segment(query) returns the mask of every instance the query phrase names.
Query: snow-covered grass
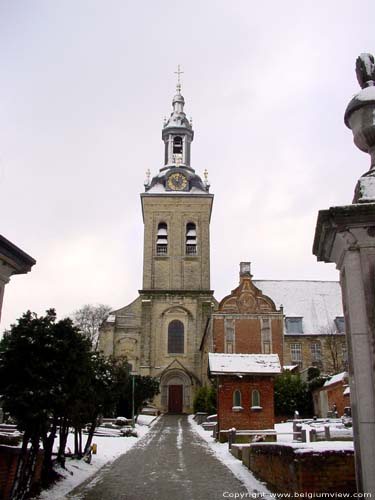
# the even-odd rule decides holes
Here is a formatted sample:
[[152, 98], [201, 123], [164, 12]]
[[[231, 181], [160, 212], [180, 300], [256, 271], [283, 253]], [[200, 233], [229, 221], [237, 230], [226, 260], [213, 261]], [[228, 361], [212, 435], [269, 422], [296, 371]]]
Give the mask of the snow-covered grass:
[[[91, 464], [88, 464], [82, 460], [66, 459], [66, 470], [59, 467], [56, 470], [64, 477], [50, 488], [41, 492], [37, 499], [44, 500], [65, 500], [67, 494], [95, 473], [105, 465], [113, 461], [117, 458], [131, 449], [141, 438], [147, 434], [151, 426], [157, 417], [146, 415], [139, 415], [138, 422], [135, 427], [138, 437], [124, 437], [94, 436], [93, 443], [97, 443], [97, 454], [92, 456]], [[71, 432], [68, 437], [67, 447], [74, 449], [74, 436]]]
[[237, 459], [229, 452], [227, 443], [218, 443], [212, 436], [212, 431], [206, 431], [193, 420], [193, 415], [189, 415], [189, 423], [191, 424], [193, 431], [205, 440], [210, 448], [220, 461], [224, 463], [232, 472], [244, 485], [247, 489], [249, 493], [253, 493], [257, 492], [261, 493], [263, 498], [269, 497], [271, 493], [267, 488], [265, 484], [256, 479], [252, 473], [242, 462]]

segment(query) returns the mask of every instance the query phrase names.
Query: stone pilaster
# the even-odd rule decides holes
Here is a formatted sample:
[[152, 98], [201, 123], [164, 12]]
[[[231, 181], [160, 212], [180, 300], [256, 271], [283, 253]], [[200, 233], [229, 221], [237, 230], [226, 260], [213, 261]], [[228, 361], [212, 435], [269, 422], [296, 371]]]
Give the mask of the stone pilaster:
[[335, 207], [319, 212], [316, 230], [313, 252], [320, 261], [335, 263], [340, 272], [349, 359], [349, 367], [356, 461], [357, 483], [359, 491], [375, 493], [375, 325], [374, 317], [375, 291], [375, 202], [365, 204], [357, 204], [344, 207]]

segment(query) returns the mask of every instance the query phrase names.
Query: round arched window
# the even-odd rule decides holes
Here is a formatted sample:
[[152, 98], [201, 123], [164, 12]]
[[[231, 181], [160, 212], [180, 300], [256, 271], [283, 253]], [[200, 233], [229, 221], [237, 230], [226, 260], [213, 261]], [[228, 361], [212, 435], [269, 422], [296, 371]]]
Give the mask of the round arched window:
[[168, 353], [174, 353], [179, 354], [184, 353], [184, 326], [182, 322], [178, 320], [174, 320], [169, 323], [168, 328]]

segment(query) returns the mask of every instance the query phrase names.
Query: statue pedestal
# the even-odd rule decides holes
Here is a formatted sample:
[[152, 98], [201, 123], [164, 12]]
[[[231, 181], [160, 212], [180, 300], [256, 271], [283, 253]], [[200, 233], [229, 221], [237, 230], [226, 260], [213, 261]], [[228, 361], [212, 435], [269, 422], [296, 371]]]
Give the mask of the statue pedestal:
[[319, 212], [316, 229], [313, 251], [319, 261], [336, 264], [340, 274], [349, 358], [350, 392], [353, 420], [354, 440], [356, 455], [356, 470], [358, 490], [362, 492], [370, 492], [375, 498], [375, 331], [375, 203], [363, 203], [346, 206], [334, 207]]

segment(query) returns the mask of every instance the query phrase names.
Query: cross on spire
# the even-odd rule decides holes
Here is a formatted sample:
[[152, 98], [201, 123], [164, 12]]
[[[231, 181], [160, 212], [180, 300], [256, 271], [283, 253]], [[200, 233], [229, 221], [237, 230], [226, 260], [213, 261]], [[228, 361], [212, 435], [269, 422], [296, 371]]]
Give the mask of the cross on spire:
[[184, 72], [180, 70], [180, 65], [178, 65], [178, 68], [176, 72], [173, 72], [178, 75], [177, 79], [177, 83], [176, 88], [179, 93], [181, 90], [181, 88], [180, 75], [184, 73]]

